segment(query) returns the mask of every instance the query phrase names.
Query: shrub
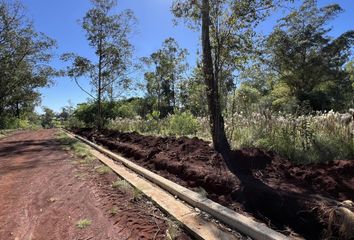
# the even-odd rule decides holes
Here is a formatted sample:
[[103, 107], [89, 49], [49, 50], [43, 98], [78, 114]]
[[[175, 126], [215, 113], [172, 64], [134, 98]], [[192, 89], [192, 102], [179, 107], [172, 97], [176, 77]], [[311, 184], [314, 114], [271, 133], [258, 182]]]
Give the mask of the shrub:
[[34, 122], [32, 122], [26, 118], [22, 119], [21, 117], [20, 119], [16, 117], [5, 117], [1, 119], [0, 120], [0, 129], [35, 129], [40, 127]]
[[133, 118], [138, 115], [135, 108], [134, 108], [135, 106], [131, 103], [128, 103], [115, 107], [114, 112], [115, 115], [124, 118]]
[[182, 113], [178, 112], [174, 114], [169, 116], [168, 115], [166, 126], [166, 132], [170, 135], [176, 135], [180, 136], [187, 135], [196, 135], [199, 127], [199, 124], [196, 118], [189, 112], [184, 112]]

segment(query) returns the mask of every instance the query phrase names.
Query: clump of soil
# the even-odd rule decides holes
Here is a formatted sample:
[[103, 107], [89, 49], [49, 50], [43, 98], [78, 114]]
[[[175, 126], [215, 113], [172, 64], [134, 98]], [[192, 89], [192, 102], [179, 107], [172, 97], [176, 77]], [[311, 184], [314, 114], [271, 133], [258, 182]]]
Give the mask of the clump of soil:
[[[236, 167], [232, 173], [225, 164], [220, 154], [211, 148], [209, 143], [197, 138], [182, 138], [145, 136], [135, 133], [122, 133], [110, 130], [105, 130], [98, 132], [91, 129], [77, 129], [73, 132], [105, 146], [111, 150], [115, 151], [158, 174], [191, 189], [203, 188], [207, 192], [208, 197], [239, 212], [253, 216], [268, 223], [272, 227], [285, 233], [293, 231], [309, 239], [321, 239], [328, 226], [327, 215], [321, 210], [323, 206], [335, 206], [339, 201], [354, 200], [354, 161], [348, 160], [340, 160], [325, 164], [301, 165], [297, 166], [273, 153], [264, 151], [259, 149], [249, 148], [233, 151], [231, 159]], [[339, 234], [333, 230], [332, 235]]]

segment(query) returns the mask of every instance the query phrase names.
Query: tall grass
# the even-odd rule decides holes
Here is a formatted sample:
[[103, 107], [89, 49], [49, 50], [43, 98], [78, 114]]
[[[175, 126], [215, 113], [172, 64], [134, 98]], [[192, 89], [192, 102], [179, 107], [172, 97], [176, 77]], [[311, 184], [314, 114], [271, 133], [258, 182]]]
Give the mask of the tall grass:
[[318, 113], [311, 115], [306, 115], [298, 116], [287, 114], [261, 113], [254, 113], [247, 115], [240, 113], [235, 114], [230, 118], [226, 120], [226, 129], [233, 148], [250, 147], [257, 147], [273, 151], [291, 160], [296, 163], [304, 163], [325, 162], [337, 159], [354, 159], [354, 123], [352, 113], [341, 114], [331, 111], [327, 113]]
[[147, 134], [169, 136], [199, 136], [201, 132], [202, 124], [202, 120], [194, 117], [190, 112], [186, 112], [170, 115], [163, 119], [159, 119], [158, 117], [149, 117], [145, 119], [138, 117], [132, 119], [124, 118], [118, 118], [114, 120], [109, 121], [107, 128], [117, 130], [123, 132], [130, 132], [134, 131], [138, 132], [142, 134]]
[[[256, 147], [275, 152], [289, 159], [295, 163], [303, 164], [310, 163], [325, 162], [337, 159], [354, 159], [354, 109], [349, 112], [342, 114], [331, 111], [322, 113], [321, 111], [311, 115], [303, 115], [299, 116], [288, 114], [264, 111], [261, 113], [236, 113], [230, 116], [225, 119], [225, 128], [232, 148], [252, 147]], [[146, 120], [138, 117], [133, 119], [125, 119], [121, 118], [110, 121], [108, 128], [114, 129], [125, 132], [136, 131], [143, 134], [178, 136], [186, 135], [191, 136], [196, 136], [207, 140], [211, 139], [209, 128], [209, 122], [207, 118], [195, 118], [189, 113], [182, 115], [178, 113], [178, 115], [172, 115], [164, 119], [153, 118]]]

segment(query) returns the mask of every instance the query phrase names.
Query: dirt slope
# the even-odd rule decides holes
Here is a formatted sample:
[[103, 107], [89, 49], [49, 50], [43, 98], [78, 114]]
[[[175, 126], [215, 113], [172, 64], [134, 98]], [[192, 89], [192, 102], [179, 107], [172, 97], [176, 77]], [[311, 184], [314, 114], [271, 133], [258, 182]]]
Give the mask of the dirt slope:
[[[132, 197], [128, 194], [112, 188], [109, 184], [117, 178], [114, 174], [100, 175], [84, 166], [73, 165], [73, 157], [61, 148], [54, 136], [56, 130], [41, 130], [34, 132], [21, 132], [0, 141], [0, 239], [61, 239], [165, 239], [167, 224], [162, 213], [145, 199], [136, 202], [132, 201]], [[82, 219], [90, 219], [93, 223], [84, 229], [77, 229], [76, 222]], [[114, 216], [108, 212], [114, 207], [119, 212]], [[190, 239], [185, 234], [181, 234], [180, 239]]]

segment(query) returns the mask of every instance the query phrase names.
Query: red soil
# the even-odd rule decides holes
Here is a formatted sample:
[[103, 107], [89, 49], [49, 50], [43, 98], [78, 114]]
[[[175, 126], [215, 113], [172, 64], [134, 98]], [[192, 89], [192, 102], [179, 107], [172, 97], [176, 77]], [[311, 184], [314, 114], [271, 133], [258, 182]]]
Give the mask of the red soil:
[[[70, 153], [66, 152], [55, 138], [55, 130], [41, 130], [34, 132], [22, 132], [0, 140], [0, 239], [93, 239], [166, 239], [165, 233], [168, 226], [166, 216], [145, 198], [135, 201], [129, 193], [111, 187], [112, 181], [118, 179], [114, 173], [102, 175], [97, 174], [91, 165], [74, 164], [75, 158]], [[91, 220], [92, 224], [84, 229], [77, 229], [76, 222], [86, 218]], [[178, 239], [190, 239], [183, 231]], [[112, 207], [116, 207], [117, 214], [110, 214]], [[97, 160], [92, 164], [99, 164]]]
[[317, 210], [321, 204], [322, 199], [334, 199], [338, 201], [348, 200], [354, 200], [354, 161], [348, 160], [335, 161], [328, 164], [320, 164], [296, 166], [274, 154], [257, 149], [244, 149], [233, 152], [232, 159], [235, 166], [233, 173], [229, 171], [221, 156], [211, 148], [209, 143], [196, 138], [174, 138], [143, 136], [136, 133], [121, 133], [114, 131], [106, 130], [99, 133], [89, 129], [82, 129], [75, 132], [108, 148], [119, 153], [141, 165], [163, 176], [189, 188], [195, 188], [202, 187], [208, 193], [208, 197], [237, 211], [245, 213], [267, 222], [273, 227], [288, 234], [287, 227], [309, 239], [321, 239], [323, 231], [327, 228], [327, 224]]

